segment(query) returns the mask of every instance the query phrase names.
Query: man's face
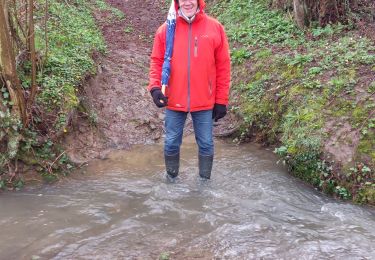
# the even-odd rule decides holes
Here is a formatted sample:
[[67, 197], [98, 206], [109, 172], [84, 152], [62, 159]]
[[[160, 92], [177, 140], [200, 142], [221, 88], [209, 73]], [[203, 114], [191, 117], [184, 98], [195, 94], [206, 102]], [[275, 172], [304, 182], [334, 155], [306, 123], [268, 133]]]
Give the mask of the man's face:
[[179, 5], [182, 11], [186, 16], [190, 18], [191, 17], [195, 14], [198, 7], [198, 0], [179, 0]]

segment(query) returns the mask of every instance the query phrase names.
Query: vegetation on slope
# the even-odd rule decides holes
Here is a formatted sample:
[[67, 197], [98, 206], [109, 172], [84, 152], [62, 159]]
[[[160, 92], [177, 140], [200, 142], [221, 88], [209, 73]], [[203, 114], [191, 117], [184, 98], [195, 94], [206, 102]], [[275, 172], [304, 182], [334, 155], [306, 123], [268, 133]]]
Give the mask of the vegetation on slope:
[[[8, 111], [1, 113], [0, 129], [14, 129], [21, 137], [8, 145], [1, 155], [0, 180], [0, 188], [16, 188], [22, 186], [24, 182], [22, 175], [17, 174], [21, 171], [25, 172], [31, 166], [35, 169], [47, 180], [55, 180], [58, 173], [67, 173], [69, 169], [73, 167], [69, 162], [65, 153], [59, 145], [59, 138], [68, 131], [67, 126], [71, 117], [76, 109], [80, 107], [79, 94], [80, 86], [87, 76], [96, 72], [96, 67], [93, 57], [96, 52], [105, 52], [104, 40], [96, 25], [92, 12], [95, 7], [91, 5], [89, 1], [79, 0], [74, 0], [63, 2], [53, 0], [48, 2], [48, 6], [44, 5], [44, 1], [40, 1], [35, 4], [34, 20], [35, 24], [35, 45], [38, 57], [37, 84], [39, 88], [35, 103], [31, 110], [30, 122], [27, 128], [23, 127], [17, 119], [13, 118], [9, 110], [12, 106], [7, 88], [2, 87], [3, 105], [8, 106]], [[17, 70], [23, 89], [27, 94], [31, 79], [31, 62], [26, 58], [18, 65]], [[100, 2], [97, 6], [104, 8], [104, 4]], [[113, 12], [117, 18], [117, 12]], [[24, 166], [23, 170], [18, 168]]]
[[232, 0], [230, 1], [217, 1], [215, 7], [211, 10], [225, 26], [232, 46], [233, 78], [232, 94], [241, 100], [234, 103], [232, 109], [243, 117], [245, 122], [241, 131], [241, 139], [247, 139], [255, 133], [257, 140], [269, 144], [277, 145], [275, 152], [281, 156], [293, 174], [326, 192], [345, 199], [353, 199], [357, 202], [375, 204], [375, 184], [374, 180], [375, 162], [375, 45], [373, 40], [365, 37], [357, 31], [354, 23], [342, 24], [329, 24], [323, 28], [317, 26], [304, 30], [299, 29], [291, 18], [282, 12], [270, 10], [264, 1], [256, 0], [247, 1]]

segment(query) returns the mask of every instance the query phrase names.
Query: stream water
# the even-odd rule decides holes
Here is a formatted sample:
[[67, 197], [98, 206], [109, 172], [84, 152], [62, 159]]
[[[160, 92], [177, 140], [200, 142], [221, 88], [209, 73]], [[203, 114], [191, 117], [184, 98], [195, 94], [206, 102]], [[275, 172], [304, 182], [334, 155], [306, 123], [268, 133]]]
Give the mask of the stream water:
[[117, 151], [110, 154], [107, 160], [94, 161], [70, 177], [55, 185], [26, 189], [20, 192], [0, 194], [0, 259], [157, 259], [161, 256], [171, 259], [375, 259], [375, 210], [334, 200], [325, 196], [287, 174], [284, 168], [276, 163], [277, 159], [271, 152], [250, 144], [238, 146], [220, 141], [216, 143], [216, 157], [211, 181], [205, 182], [197, 178], [197, 152], [193, 138], [189, 137], [184, 140], [180, 176], [174, 184], [165, 180], [161, 145], [138, 146], [130, 151]]

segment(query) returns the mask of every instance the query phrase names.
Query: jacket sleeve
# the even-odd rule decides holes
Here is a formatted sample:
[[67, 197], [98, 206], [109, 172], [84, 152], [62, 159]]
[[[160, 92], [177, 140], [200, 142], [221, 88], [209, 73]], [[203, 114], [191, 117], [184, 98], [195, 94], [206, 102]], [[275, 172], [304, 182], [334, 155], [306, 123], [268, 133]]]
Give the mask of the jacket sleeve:
[[226, 105], [228, 104], [229, 91], [231, 78], [231, 66], [228, 40], [226, 34], [222, 25], [218, 26], [220, 27], [221, 42], [219, 46], [215, 50], [216, 77], [216, 92], [215, 103]]
[[149, 84], [147, 88], [149, 92], [152, 88], [157, 87], [161, 88], [161, 80], [162, 66], [164, 61], [165, 47], [165, 24], [161, 25], [155, 34], [152, 52], [150, 60], [150, 61]]

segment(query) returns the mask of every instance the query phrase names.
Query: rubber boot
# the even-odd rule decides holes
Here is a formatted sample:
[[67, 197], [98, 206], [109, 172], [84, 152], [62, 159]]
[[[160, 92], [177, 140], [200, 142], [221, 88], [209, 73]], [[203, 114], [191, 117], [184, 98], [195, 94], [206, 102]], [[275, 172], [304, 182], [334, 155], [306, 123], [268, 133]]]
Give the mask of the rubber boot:
[[178, 153], [174, 155], [164, 155], [165, 159], [165, 163], [166, 169], [168, 176], [169, 177], [173, 178], [177, 177], [177, 176], [179, 172], [179, 166], [180, 154]]
[[206, 179], [210, 179], [212, 169], [213, 161], [213, 155], [205, 156], [203, 155], [199, 155], [199, 173], [200, 177]]

